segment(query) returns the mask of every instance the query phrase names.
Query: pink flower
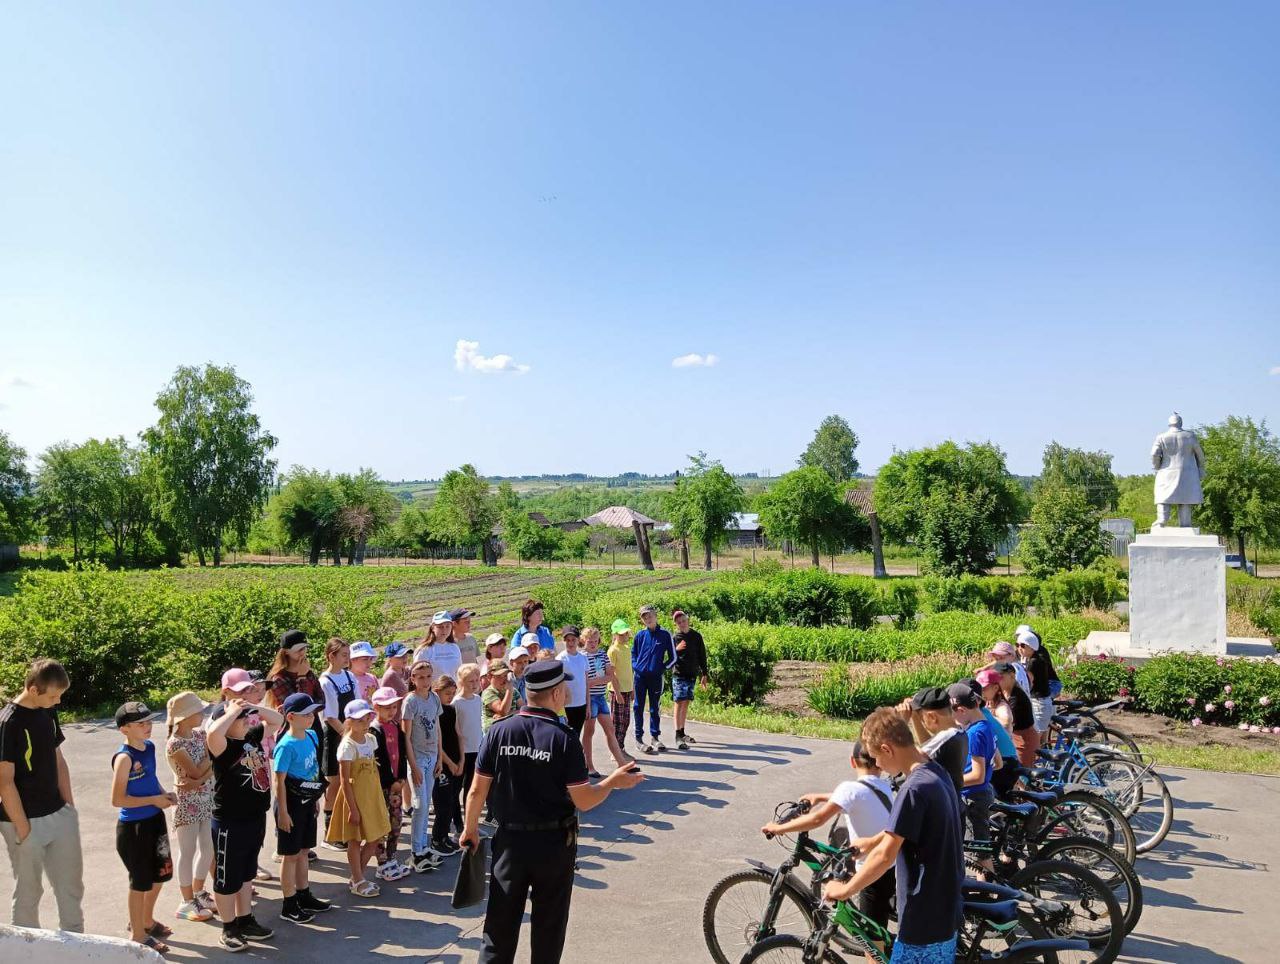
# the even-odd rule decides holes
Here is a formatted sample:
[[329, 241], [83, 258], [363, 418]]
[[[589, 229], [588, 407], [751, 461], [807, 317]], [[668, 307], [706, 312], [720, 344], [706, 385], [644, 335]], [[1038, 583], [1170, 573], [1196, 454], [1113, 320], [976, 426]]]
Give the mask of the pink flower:
[[1224, 693], [1229, 695], [1232, 691], [1232, 687], [1231, 684], [1224, 685]]
[[1107, 661], [1108, 657], [1104, 652], [1096, 657], [1097, 661]]
[[1217, 708], [1215, 703], [1207, 702], [1204, 706], [1204, 711], [1207, 713], [1213, 713]]
[[1217, 666], [1221, 667], [1225, 665], [1224, 661], [1220, 656], [1216, 661]]
[[1131, 691], [1126, 687], [1120, 687], [1118, 691], [1118, 695], [1122, 697], [1127, 697]]
[[1274, 734], [1280, 734], [1280, 726], [1273, 726], [1271, 732]]
[[1271, 704], [1271, 700], [1269, 696], [1265, 696], [1259, 697], [1259, 705], [1264, 706], [1268, 706]]
[[1190, 706], [1194, 706], [1196, 703], [1196, 699], [1193, 695], [1192, 697], [1186, 697], [1186, 703]]
[[1191, 725], [1194, 727], [1198, 727], [1202, 725], [1202, 720], [1198, 716], [1191, 721]]
[[1234, 710], [1235, 706], [1235, 701], [1228, 699], [1223, 704], [1225, 709], [1229, 711]]
[[1249, 732], [1254, 733], [1259, 733], [1262, 729], [1257, 725], [1249, 725]]

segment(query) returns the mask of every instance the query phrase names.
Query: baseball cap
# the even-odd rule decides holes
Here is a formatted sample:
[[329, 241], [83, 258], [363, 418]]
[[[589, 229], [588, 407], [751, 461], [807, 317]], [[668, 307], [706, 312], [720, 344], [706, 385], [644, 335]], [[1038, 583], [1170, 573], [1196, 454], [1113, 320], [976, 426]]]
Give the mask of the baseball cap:
[[489, 646], [501, 643], [505, 644], [508, 641], [506, 636], [497, 632], [493, 632], [485, 640], [484, 644], [486, 648]]
[[394, 641], [386, 646], [383, 653], [386, 658], [395, 657], [403, 655], [409, 652], [409, 647], [403, 643], [398, 641]]
[[305, 648], [308, 644], [307, 637], [302, 631], [295, 629], [290, 629], [283, 632], [279, 639], [279, 648], [284, 649]]
[[652, 615], [657, 615], [657, 607], [651, 604], [643, 605], [639, 610], [639, 615], [643, 616], [647, 614]]
[[980, 699], [968, 682], [963, 681], [952, 684], [946, 691], [952, 705], [972, 709], [977, 708], [980, 704]]
[[452, 622], [452, 611], [444, 610], [435, 613], [432, 619], [432, 624], [435, 625]]
[[515, 659], [521, 656], [528, 657], [530, 656], [528, 649], [521, 645], [511, 647], [508, 652], [506, 658], [508, 665]]
[[994, 643], [988, 652], [991, 655], [1012, 659], [1016, 655], [1016, 651], [1013, 645], [1006, 641], [1001, 640]]
[[345, 711], [345, 717], [349, 719], [362, 719], [374, 713], [375, 712], [368, 702], [363, 700], [353, 700], [347, 704]]
[[951, 700], [946, 689], [938, 687], [927, 687], [920, 690], [911, 697], [911, 707], [916, 710], [931, 710], [946, 709], [951, 707]]
[[525, 678], [526, 690], [535, 692], [551, 688], [563, 681], [573, 681], [575, 676], [565, 671], [564, 663], [558, 660], [540, 662], [534, 667], [527, 671]]
[[208, 705], [195, 693], [191, 691], [184, 691], [173, 696], [167, 702], [167, 717], [170, 724], [201, 714], [207, 709]]
[[240, 668], [231, 668], [224, 672], [221, 679], [221, 689], [241, 693], [253, 686], [254, 682], [251, 675], [247, 670]]
[[1016, 668], [1014, 664], [1009, 662], [1000, 662], [993, 665], [992, 669], [1001, 674], [1012, 673], [1016, 673]]
[[1001, 679], [1002, 673], [994, 668], [990, 668], [979, 671], [976, 675], [976, 680], [981, 687], [984, 687], [999, 683]]
[[611, 626], [611, 634], [616, 635], [625, 633], [629, 633], [631, 629], [627, 621], [623, 618], [619, 618], [614, 620]]
[[682, 609], [677, 609], [672, 612], [672, 619], [676, 620], [687, 615]]
[[578, 627], [573, 625], [569, 625], [560, 629], [558, 634], [563, 638], [568, 636], [572, 636], [576, 638], [580, 637], [580, 631]]
[[495, 661], [488, 666], [487, 671], [490, 676], [504, 676], [509, 674], [510, 670], [508, 666], [501, 662]]
[[294, 714], [313, 714], [321, 709], [321, 704], [315, 702], [306, 693], [296, 692], [285, 699], [279, 710], [285, 715]]
[[381, 706], [388, 706], [400, 701], [402, 698], [393, 687], [385, 686], [376, 690], [372, 695], [371, 701], [374, 705]]
[[475, 616], [476, 612], [472, 610], [464, 608], [458, 608], [450, 611], [450, 620], [455, 622], [461, 619]]
[[349, 655], [352, 660], [365, 657], [372, 658], [376, 658], [377, 652], [370, 643], [366, 641], [357, 641], [351, 644], [349, 651]]
[[138, 701], [130, 701], [120, 705], [115, 714], [115, 723], [118, 728], [128, 724], [144, 721], [151, 721], [155, 716], [145, 703]]

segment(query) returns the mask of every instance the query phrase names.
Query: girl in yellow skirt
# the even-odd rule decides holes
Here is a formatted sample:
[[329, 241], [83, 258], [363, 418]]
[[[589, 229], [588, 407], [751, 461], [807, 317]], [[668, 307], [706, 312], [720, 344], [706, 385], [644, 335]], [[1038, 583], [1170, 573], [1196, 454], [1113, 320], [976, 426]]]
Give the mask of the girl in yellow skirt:
[[382, 792], [375, 756], [376, 740], [369, 728], [375, 712], [366, 700], [353, 700], [346, 705], [345, 731], [337, 750], [340, 790], [326, 837], [327, 842], [347, 843], [346, 852], [351, 875], [349, 886], [352, 895], [373, 899], [381, 894], [378, 885], [365, 877], [365, 870], [380, 841], [391, 830], [386, 802]]

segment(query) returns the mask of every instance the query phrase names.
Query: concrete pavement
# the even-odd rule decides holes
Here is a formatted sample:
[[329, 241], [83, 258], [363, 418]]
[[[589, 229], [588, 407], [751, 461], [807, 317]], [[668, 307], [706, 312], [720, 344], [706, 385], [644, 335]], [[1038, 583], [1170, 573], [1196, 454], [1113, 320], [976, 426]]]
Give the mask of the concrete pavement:
[[[605, 957], [694, 963], [707, 958], [701, 935], [701, 904], [714, 883], [752, 858], [776, 863], [783, 851], [757, 833], [778, 802], [807, 791], [828, 790], [847, 773], [847, 747], [837, 742], [794, 738], [698, 724], [691, 729], [702, 741], [689, 752], [639, 758], [648, 780], [632, 791], [616, 793], [595, 811], [584, 815], [578, 879], [564, 961], [568, 964], [594, 964]], [[1123, 961], [1191, 964], [1267, 961], [1275, 958], [1275, 914], [1280, 891], [1271, 867], [1280, 865], [1280, 845], [1273, 824], [1280, 807], [1280, 779], [1170, 769], [1163, 772], [1178, 803], [1173, 833], [1155, 854], [1139, 862], [1147, 906], [1137, 931], [1127, 940]], [[358, 901], [345, 891], [342, 855], [322, 849], [313, 870], [313, 889], [341, 906], [303, 927], [280, 921], [278, 883], [260, 884], [259, 919], [277, 929], [273, 946], [254, 946], [239, 957], [294, 961], [334, 961], [352, 954], [455, 964], [477, 960], [482, 907], [458, 913], [449, 908], [456, 858], [438, 872], [387, 885], [378, 901]], [[119, 738], [110, 724], [69, 724], [65, 747], [81, 812], [86, 860], [86, 921], [93, 933], [122, 934], [126, 875], [114, 851], [115, 814], [108, 804], [111, 753]], [[171, 882], [160, 899], [158, 916], [177, 930], [171, 942], [174, 960], [227, 959], [216, 943], [217, 925], [172, 920], [179, 889]], [[57, 924], [51, 898], [47, 894], [41, 916], [46, 926]], [[8, 865], [0, 883], [0, 900], [8, 900]]]

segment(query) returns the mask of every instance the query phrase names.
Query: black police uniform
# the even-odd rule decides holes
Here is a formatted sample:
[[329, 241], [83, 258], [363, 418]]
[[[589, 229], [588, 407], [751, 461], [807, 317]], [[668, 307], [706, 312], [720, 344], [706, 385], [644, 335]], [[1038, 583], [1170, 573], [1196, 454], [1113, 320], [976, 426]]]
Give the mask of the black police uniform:
[[568, 921], [577, 847], [577, 813], [567, 788], [588, 783], [588, 773], [580, 740], [551, 710], [526, 705], [519, 713], [491, 725], [477, 757], [476, 774], [493, 778], [487, 801], [499, 826], [492, 843], [489, 893], [480, 961], [484, 964], [510, 964], [514, 959], [526, 901], [531, 895], [531, 964], [553, 964], [560, 961]]

